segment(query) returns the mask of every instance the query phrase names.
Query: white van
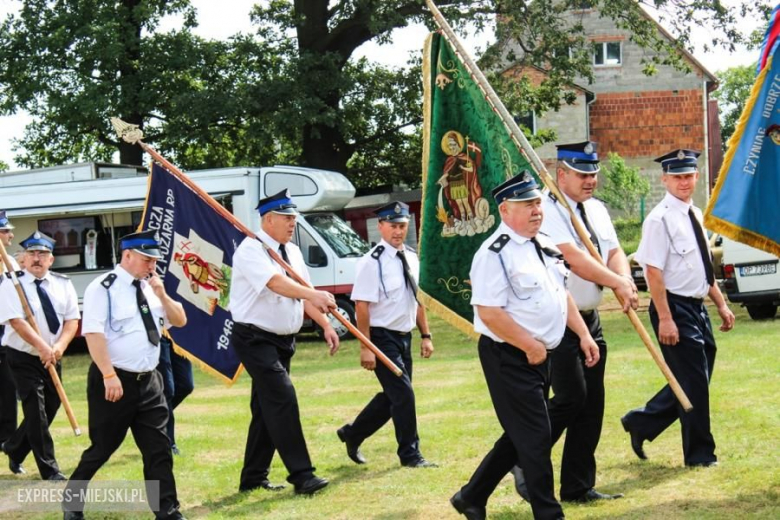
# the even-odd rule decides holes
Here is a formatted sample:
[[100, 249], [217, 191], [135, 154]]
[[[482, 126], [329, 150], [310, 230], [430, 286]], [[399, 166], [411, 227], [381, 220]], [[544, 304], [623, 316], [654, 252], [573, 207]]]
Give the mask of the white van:
[[[147, 169], [140, 167], [94, 163], [83, 163], [74, 165], [0, 174], [0, 209], [4, 209], [15, 228], [16, 240], [22, 240], [38, 229], [56, 239], [54, 270], [70, 276], [81, 299], [86, 286], [98, 275], [112, 269], [119, 259], [117, 248], [118, 238], [135, 230], [139, 223], [147, 189]], [[241, 167], [188, 172], [189, 177], [236, 216], [249, 229], [259, 229], [259, 216], [254, 209], [258, 200], [288, 188], [301, 213], [293, 240], [301, 249], [315, 287], [334, 293], [341, 314], [355, 323], [354, 308], [350, 300], [356, 262], [370, 248], [350, 226], [332, 212], [341, 210], [354, 198], [355, 188], [346, 177], [336, 172], [288, 166]], [[88, 230], [97, 230], [97, 261], [87, 269], [84, 252]], [[332, 318], [333, 326], [342, 338], [348, 335], [347, 328]]]
[[757, 249], [723, 237], [723, 251], [724, 291], [730, 301], [744, 305], [752, 319], [757, 320], [774, 318], [780, 303], [780, 273], [778, 269], [778, 257]]

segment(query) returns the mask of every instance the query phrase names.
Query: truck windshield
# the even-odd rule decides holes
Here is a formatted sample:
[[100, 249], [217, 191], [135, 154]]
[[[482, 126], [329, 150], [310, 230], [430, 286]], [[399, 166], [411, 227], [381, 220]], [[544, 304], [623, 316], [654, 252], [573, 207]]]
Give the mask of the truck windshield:
[[361, 256], [369, 250], [369, 245], [345, 222], [335, 215], [331, 214], [315, 214], [311, 215], [303, 215], [306, 220], [324, 239], [340, 258], [355, 256]]

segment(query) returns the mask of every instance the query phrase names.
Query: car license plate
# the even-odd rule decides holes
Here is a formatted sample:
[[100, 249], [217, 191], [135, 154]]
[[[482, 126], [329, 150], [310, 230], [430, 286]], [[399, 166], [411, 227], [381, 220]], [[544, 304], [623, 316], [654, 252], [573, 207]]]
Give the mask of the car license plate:
[[765, 264], [761, 264], [745, 266], [740, 266], [740, 275], [744, 277], [751, 276], [771, 274], [775, 274], [777, 270], [777, 263], [767, 263]]
[[643, 269], [639, 268], [641, 269], [634, 269], [633, 273], [633, 277], [636, 278], [643, 278], [644, 276], [644, 274]]

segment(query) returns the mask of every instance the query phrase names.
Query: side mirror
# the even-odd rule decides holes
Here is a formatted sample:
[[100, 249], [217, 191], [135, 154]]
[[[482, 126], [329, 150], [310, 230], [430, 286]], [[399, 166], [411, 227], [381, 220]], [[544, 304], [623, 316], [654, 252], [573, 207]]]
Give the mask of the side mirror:
[[318, 245], [310, 245], [308, 249], [309, 265], [316, 267], [322, 267], [327, 266], [328, 262], [327, 257], [325, 253], [322, 248]]
[[723, 238], [722, 236], [718, 236], [715, 240], [714, 245], [717, 246], [722, 246]]

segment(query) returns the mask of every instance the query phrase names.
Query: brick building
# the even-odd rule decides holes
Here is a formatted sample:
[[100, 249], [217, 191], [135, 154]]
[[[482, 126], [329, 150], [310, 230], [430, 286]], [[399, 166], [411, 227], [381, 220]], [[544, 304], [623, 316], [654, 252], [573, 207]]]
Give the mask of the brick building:
[[[664, 65], [658, 65], [655, 76], [643, 75], [642, 58], [650, 56], [652, 52], [631, 41], [629, 32], [618, 28], [610, 18], [601, 16], [597, 10], [570, 11], [571, 21], [581, 23], [594, 46], [593, 59], [594, 81], [585, 87], [576, 86], [577, 100], [573, 105], [561, 107], [560, 112], [551, 112], [534, 120], [537, 129], [552, 128], [558, 132], [558, 142], [574, 142], [590, 139], [598, 142], [601, 155], [605, 158], [608, 152], [615, 152], [621, 155], [629, 165], [639, 167], [642, 174], [649, 178], [652, 190], [646, 207], [651, 208], [664, 194], [659, 167], [652, 159], [678, 147], [694, 149], [702, 152], [699, 163], [701, 176], [694, 199], [697, 205], [704, 206], [722, 160], [717, 103], [709, 96], [717, 87], [717, 78], [689, 53], [683, 53], [693, 72], [685, 73]], [[533, 81], [540, 74], [537, 69], [509, 66], [504, 74], [529, 76]], [[555, 156], [555, 144], [547, 144], [536, 151], [546, 163], [553, 163]], [[661, 26], [656, 26], [663, 37], [674, 40]]]

